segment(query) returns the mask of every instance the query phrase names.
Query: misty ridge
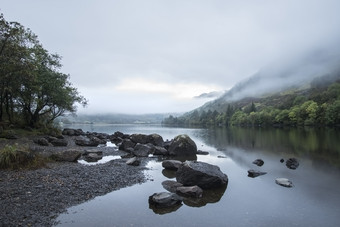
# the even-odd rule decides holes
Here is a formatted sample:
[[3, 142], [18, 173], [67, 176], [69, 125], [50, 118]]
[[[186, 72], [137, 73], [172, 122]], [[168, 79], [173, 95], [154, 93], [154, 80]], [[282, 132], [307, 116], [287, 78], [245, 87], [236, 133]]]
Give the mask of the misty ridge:
[[[256, 97], [256, 98], [274, 93], [282, 92], [288, 89], [297, 89], [308, 86], [313, 82], [317, 81], [321, 82], [325, 80], [330, 80], [329, 82], [336, 80], [336, 78], [340, 76], [340, 68], [339, 64], [340, 60], [340, 54], [331, 54], [321, 51], [315, 51], [302, 57], [296, 57], [277, 62], [261, 69], [257, 73], [245, 80], [240, 82], [229, 90], [224, 92], [224, 94], [218, 99], [223, 99], [227, 102], [232, 102], [240, 100], [247, 97]], [[323, 79], [317, 79], [319, 78], [325, 78]]]

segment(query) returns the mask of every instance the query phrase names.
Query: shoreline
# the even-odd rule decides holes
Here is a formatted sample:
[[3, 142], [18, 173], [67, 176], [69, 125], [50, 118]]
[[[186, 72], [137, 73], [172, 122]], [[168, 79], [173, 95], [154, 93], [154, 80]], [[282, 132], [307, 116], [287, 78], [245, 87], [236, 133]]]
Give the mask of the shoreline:
[[[97, 196], [105, 195], [110, 192], [134, 185], [143, 183], [147, 180], [144, 172], [147, 168], [145, 167], [150, 158], [146, 157], [141, 159], [141, 166], [132, 166], [126, 164], [127, 158], [112, 160], [104, 164], [90, 165], [85, 165], [75, 162], [54, 162], [48, 163], [46, 167], [34, 170], [0, 170], [0, 197], [2, 209], [0, 211], [0, 226], [52, 226], [56, 224], [55, 219], [68, 208], [85, 202], [90, 200]], [[15, 140], [0, 140], [0, 147], [9, 144], [28, 144], [33, 152], [44, 154], [72, 148], [75, 144], [65, 147], [44, 147], [34, 144], [31, 138], [26, 137]], [[117, 155], [122, 155], [127, 153], [110, 147], [97, 147], [94, 149], [102, 151], [104, 154]], [[82, 149], [93, 149], [93, 147], [82, 147]], [[72, 137], [66, 136], [70, 141]]]

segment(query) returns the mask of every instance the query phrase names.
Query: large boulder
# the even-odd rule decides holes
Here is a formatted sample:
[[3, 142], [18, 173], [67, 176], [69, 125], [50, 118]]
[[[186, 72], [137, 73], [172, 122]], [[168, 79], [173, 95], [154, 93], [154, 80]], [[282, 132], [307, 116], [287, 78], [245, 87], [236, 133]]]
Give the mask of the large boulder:
[[66, 150], [61, 152], [55, 153], [50, 156], [50, 158], [54, 159], [55, 161], [66, 162], [76, 162], [81, 155], [82, 153], [80, 151], [73, 149], [69, 149], [71, 150]]
[[151, 147], [147, 145], [138, 143], [139, 144], [136, 144], [132, 153], [136, 156], [141, 157], [148, 157], [148, 156], [151, 152]]
[[148, 140], [148, 136], [144, 134], [132, 134], [130, 137], [131, 141], [132, 141], [137, 144], [138, 143], [142, 144], [146, 144]]
[[120, 145], [119, 148], [119, 150], [128, 151], [134, 150], [132, 149], [135, 147], [136, 143], [133, 142], [129, 139], [124, 139]]
[[156, 134], [151, 134], [147, 136], [147, 143], [150, 143], [156, 146], [163, 147], [164, 145], [164, 141], [162, 137], [160, 135]]
[[177, 171], [179, 167], [183, 164], [181, 161], [175, 160], [166, 160], [162, 162], [162, 167], [166, 169], [172, 170], [176, 170]]
[[187, 161], [181, 166], [180, 166], [176, 173], [176, 177], [177, 181], [181, 183], [185, 186], [192, 186], [196, 185], [203, 189], [215, 188], [227, 185], [228, 181], [228, 177], [226, 174], [222, 173], [219, 167], [214, 165], [209, 164], [204, 162], [196, 161]]
[[187, 135], [183, 134], [184, 135], [179, 135], [175, 137], [170, 146], [168, 150], [169, 151], [169, 155], [178, 156], [195, 156], [196, 158], [197, 148], [197, 147], [194, 141]]
[[165, 192], [161, 192], [159, 193], [155, 193], [149, 197], [149, 204], [158, 208], [165, 208], [174, 206], [178, 205], [182, 203], [182, 198], [176, 194], [175, 193]]

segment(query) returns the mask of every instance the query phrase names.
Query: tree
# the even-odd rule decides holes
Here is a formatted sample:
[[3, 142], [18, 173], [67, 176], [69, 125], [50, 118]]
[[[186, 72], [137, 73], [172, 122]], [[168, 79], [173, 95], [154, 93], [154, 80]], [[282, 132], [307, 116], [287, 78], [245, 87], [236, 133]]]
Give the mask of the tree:
[[3, 113], [7, 113], [7, 120], [12, 123], [14, 116], [18, 116], [18, 121], [23, 120], [28, 125], [35, 127], [41, 123], [46, 124], [50, 123], [57, 117], [62, 115], [66, 112], [76, 112], [76, 103], [87, 105], [87, 100], [82, 96], [78, 92], [69, 81], [69, 75], [64, 74], [59, 71], [61, 69], [60, 56], [56, 54], [51, 54], [41, 46], [36, 35], [16, 22], [7, 22], [1, 13], [0, 18], [0, 114], [0, 121], [3, 121]]

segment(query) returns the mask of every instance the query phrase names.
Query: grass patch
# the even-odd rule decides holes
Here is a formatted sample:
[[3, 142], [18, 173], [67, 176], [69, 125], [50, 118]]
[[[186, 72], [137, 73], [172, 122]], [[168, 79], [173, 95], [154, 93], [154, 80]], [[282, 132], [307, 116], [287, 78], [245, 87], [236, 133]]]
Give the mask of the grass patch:
[[26, 148], [24, 147], [20, 147], [16, 144], [14, 145], [7, 145], [2, 149], [0, 151], [0, 169], [34, 169], [44, 167], [49, 160], [40, 156], [35, 155]]

